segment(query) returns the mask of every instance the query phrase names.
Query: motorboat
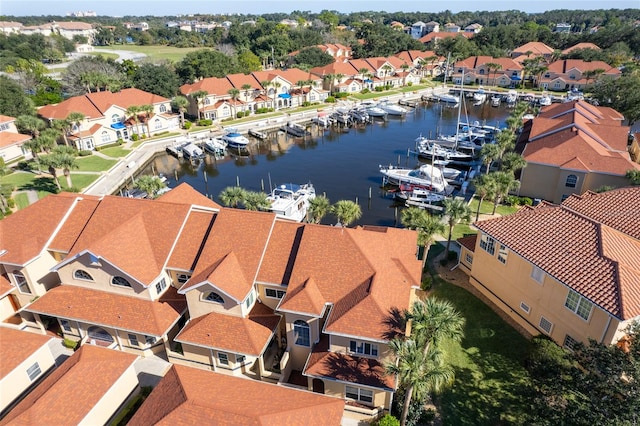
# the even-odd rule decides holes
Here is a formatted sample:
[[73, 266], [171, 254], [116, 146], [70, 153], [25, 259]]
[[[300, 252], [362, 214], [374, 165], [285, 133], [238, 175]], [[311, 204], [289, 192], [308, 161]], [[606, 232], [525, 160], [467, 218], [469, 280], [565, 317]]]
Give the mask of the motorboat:
[[485, 102], [487, 98], [487, 94], [482, 86], [480, 86], [478, 90], [473, 94], [473, 98], [474, 102], [483, 103]]
[[502, 97], [498, 95], [495, 95], [491, 97], [491, 106], [494, 107], [499, 107], [502, 101]]
[[355, 107], [357, 108], [352, 108], [348, 113], [352, 120], [352, 122], [359, 123], [366, 123], [370, 120], [369, 115], [365, 109], [359, 108]]
[[438, 167], [429, 164], [425, 164], [416, 169], [395, 167], [391, 165], [387, 167], [380, 166], [380, 171], [384, 176], [387, 183], [394, 185], [399, 185], [405, 183], [421, 185], [435, 192], [449, 194], [454, 189], [445, 180], [441, 171]]
[[350, 112], [347, 108], [342, 107], [338, 107], [331, 115], [331, 118], [337, 123], [347, 125], [349, 125], [353, 122]]
[[427, 189], [415, 188], [408, 194], [405, 201], [405, 205], [410, 206], [414, 206], [422, 208], [430, 208], [435, 205], [441, 204], [447, 197], [443, 194], [436, 193]]
[[221, 140], [225, 142], [227, 147], [237, 149], [237, 150], [246, 149], [249, 143], [249, 139], [243, 135], [239, 133], [236, 129], [232, 128], [227, 128], [226, 133], [221, 136]]
[[312, 118], [311, 122], [321, 127], [325, 127], [326, 128], [331, 126], [332, 120], [330, 117], [323, 113], [324, 114], [318, 114], [318, 116]]
[[458, 104], [460, 101], [460, 97], [452, 94], [447, 93], [443, 93], [445, 94], [436, 95], [436, 98], [441, 102], [454, 104]]
[[512, 105], [516, 103], [518, 99], [518, 96], [517, 91], [512, 89], [513, 90], [509, 90], [506, 96], [506, 103], [510, 105]]
[[379, 107], [375, 104], [370, 102], [362, 102], [359, 107], [363, 109], [370, 117], [382, 118], [386, 118], [388, 114], [385, 110]]
[[203, 158], [204, 154], [203, 150], [194, 143], [190, 141], [181, 146], [181, 150], [185, 159], [192, 160], [197, 160]]
[[402, 116], [406, 114], [407, 110], [403, 107], [397, 104], [392, 103], [387, 100], [378, 102], [377, 106], [383, 110], [389, 115], [396, 116]]
[[416, 141], [416, 151], [418, 156], [431, 159], [435, 162], [439, 160], [439, 165], [445, 165], [450, 163], [463, 165], [471, 163], [473, 161], [473, 157], [469, 154], [460, 152], [454, 149], [445, 148], [437, 144], [437, 141], [418, 138]]
[[286, 133], [295, 137], [302, 137], [306, 136], [310, 134], [303, 125], [296, 123], [292, 122], [288, 122], [283, 126], [279, 129]]
[[218, 136], [219, 137], [213, 137], [208, 139], [203, 143], [203, 147], [205, 151], [211, 154], [216, 155], [224, 155], [226, 144], [222, 138]]
[[539, 105], [542, 106], [547, 106], [551, 105], [552, 102], [551, 97], [547, 94], [543, 94], [541, 98], [539, 100]]
[[315, 189], [311, 183], [299, 185], [299, 184], [288, 183], [277, 186], [267, 197], [267, 199], [271, 205], [266, 209], [273, 212], [280, 218], [300, 222], [306, 219], [308, 209], [310, 202], [315, 196]]

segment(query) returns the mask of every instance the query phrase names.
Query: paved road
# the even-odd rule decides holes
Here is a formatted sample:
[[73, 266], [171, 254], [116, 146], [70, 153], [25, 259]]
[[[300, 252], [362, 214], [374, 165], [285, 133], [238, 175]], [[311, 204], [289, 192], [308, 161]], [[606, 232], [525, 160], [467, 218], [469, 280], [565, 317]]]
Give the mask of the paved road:
[[121, 62], [125, 60], [129, 60], [138, 61], [145, 58], [147, 55], [143, 53], [125, 50], [120, 50], [104, 49], [99, 47], [95, 47], [94, 50], [95, 52], [99, 52], [116, 54], [119, 56], [116, 62]]

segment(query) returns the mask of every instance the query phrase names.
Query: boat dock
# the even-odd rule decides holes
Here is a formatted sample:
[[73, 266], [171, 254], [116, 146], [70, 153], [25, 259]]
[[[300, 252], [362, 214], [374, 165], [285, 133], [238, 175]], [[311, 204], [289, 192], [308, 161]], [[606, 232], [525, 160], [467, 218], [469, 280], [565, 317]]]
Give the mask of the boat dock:
[[181, 149], [176, 145], [166, 145], [165, 149], [167, 153], [179, 159], [183, 157], [183, 153]]
[[265, 132], [253, 129], [249, 129], [248, 132], [249, 135], [258, 139], [263, 140], [267, 138], [267, 133]]

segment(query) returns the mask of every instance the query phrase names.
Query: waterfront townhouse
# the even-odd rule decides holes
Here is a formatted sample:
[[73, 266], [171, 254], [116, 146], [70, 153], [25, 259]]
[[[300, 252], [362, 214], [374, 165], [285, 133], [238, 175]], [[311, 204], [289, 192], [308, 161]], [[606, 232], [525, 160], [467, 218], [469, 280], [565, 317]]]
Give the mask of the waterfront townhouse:
[[16, 127], [14, 117], [0, 115], [0, 157], [4, 160], [5, 164], [16, 161], [20, 159], [30, 159], [32, 154], [29, 150], [23, 147], [24, 143], [31, 140], [31, 136], [19, 133]]
[[451, 79], [457, 84], [461, 84], [463, 72], [464, 74], [464, 84], [484, 84], [488, 85], [513, 88], [518, 86], [521, 82], [523, 77], [523, 67], [515, 61], [509, 58], [496, 58], [488, 56], [473, 56], [454, 63], [454, 71]]
[[527, 163], [520, 176], [520, 195], [559, 203], [572, 194], [580, 194], [589, 190], [595, 191], [602, 187], [620, 187], [628, 185], [630, 181], [624, 176], [628, 170], [640, 170], [640, 164], [632, 161], [628, 148], [629, 126], [622, 126], [623, 116], [612, 108], [595, 106], [583, 101], [573, 101], [568, 103], [554, 104], [543, 108], [537, 117], [527, 122], [517, 142], [516, 150], [521, 153]]
[[2, 325], [0, 329], [0, 375], [0, 419], [5, 413], [6, 409], [25, 392], [29, 389], [56, 364], [52, 353], [49, 344], [59, 340], [48, 336], [18, 330]]
[[134, 364], [138, 360], [137, 356], [90, 345], [82, 347], [45, 378], [0, 421], [0, 425], [84, 425], [107, 424], [132, 392], [138, 388], [138, 380]]
[[541, 75], [538, 85], [544, 89], [554, 91], [567, 91], [573, 89], [581, 91], [591, 86], [598, 78], [619, 78], [622, 73], [618, 68], [613, 67], [602, 61], [586, 61], [578, 59], [566, 59], [555, 61], [548, 65], [548, 69]]
[[[373, 82], [372, 76], [374, 71], [371, 65], [362, 59], [358, 60], [353, 60], [346, 62], [335, 62], [322, 67], [311, 68], [310, 72], [318, 78], [322, 79], [322, 89], [330, 93], [343, 91], [344, 92], [352, 91], [355, 92], [362, 90], [365, 84], [371, 85]], [[345, 82], [350, 81], [353, 85], [351, 86]], [[355, 62], [361, 68], [356, 68]]]
[[412, 70], [419, 75], [424, 77], [429, 76], [438, 76], [444, 72], [444, 65], [446, 61], [446, 58], [439, 56], [432, 51], [425, 51], [411, 50], [409, 51], [404, 51], [397, 54], [396, 56], [409, 65]]
[[[83, 117], [72, 123], [67, 138], [80, 150], [92, 150], [98, 147], [116, 143], [120, 140], [125, 141], [130, 140], [135, 133], [140, 137], [145, 137], [179, 128], [179, 116], [171, 112], [170, 100], [160, 96], [134, 88], [128, 88], [117, 92], [104, 91], [100, 92], [92, 92], [84, 95], [72, 97], [59, 103], [43, 106], [38, 111], [38, 115], [50, 123], [54, 120], [68, 120], [71, 113], [80, 113]], [[132, 112], [130, 107], [147, 108], [149, 109]]]
[[559, 206], [544, 202], [535, 207], [526, 207], [512, 215], [474, 223], [480, 232], [476, 237], [466, 238], [462, 243], [460, 265], [470, 276], [470, 283], [514, 321], [533, 335], [546, 334], [559, 344], [569, 348], [577, 342], [588, 343], [589, 338], [605, 344], [614, 344], [623, 337], [625, 328], [634, 320], [640, 320], [640, 214], [640, 187], [628, 187], [601, 193], [588, 192], [582, 195], [572, 195]]
[[564, 55], [566, 55], [574, 51], [580, 50], [589, 49], [596, 51], [600, 51], [602, 49], [593, 43], [583, 42], [574, 45], [568, 48], [564, 49], [561, 53]]
[[550, 62], [554, 54], [554, 49], [545, 44], [541, 42], [528, 42], [523, 45], [516, 48], [511, 52], [511, 58], [515, 60], [520, 63], [527, 59], [542, 58], [546, 62]]
[[238, 378], [176, 365], [167, 372], [128, 423], [131, 426], [197, 424], [259, 424], [265, 426], [296, 425], [320, 426], [341, 424], [344, 404], [343, 400], [266, 383]]

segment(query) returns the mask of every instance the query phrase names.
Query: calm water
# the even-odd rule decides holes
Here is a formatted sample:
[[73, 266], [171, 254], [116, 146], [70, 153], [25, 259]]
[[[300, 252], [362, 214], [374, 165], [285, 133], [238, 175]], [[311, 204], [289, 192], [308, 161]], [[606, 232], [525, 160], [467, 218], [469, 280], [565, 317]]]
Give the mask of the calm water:
[[[418, 164], [416, 156], [407, 156], [407, 150], [413, 147], [415, 138], [421, 135], [454, 134], [459, 109], [436, 104], [425, 104], [411, 109], [404, 119], [391, 117], [384, 121], [379, 121], [347, 129], [333, 128], [322, 130], [311, 126], [312, 137], [296, 138], [273, 132], [266, 141], [255, 141], [250, 155], [241, 157], [228, 155], [223, 160], [216, 160], [210, 156], [196, 165], [164, 154], [157, 156], [141, 173], [164, 173], [167, 177], [170, 188], [185, 181], [202, 193], [219, 202], [218, 194], [226, 187], [238, 184], [248, 190], [270, 192], [270, 187], [283, 183], [313, 183], [317, 194], [325, 194], [332, 203], [344, 199], [357, 200], [364, 212], [357, 224], [396, 226], [396, 206], [390, 196], [381, 190], [382, 176], [378, 170], [380, 165], [392, 164], [412, 167]], [[495, 108], [486, 103], [481, 106], [466, 105], [469, 121], [476, 120], [487, 125], [502, 126], [510, 111], [505, 107]], [[335, 218], [328, 214], [323, 223], [335, 223]], [[465, 116], [463, 107], [462, 120]]]

